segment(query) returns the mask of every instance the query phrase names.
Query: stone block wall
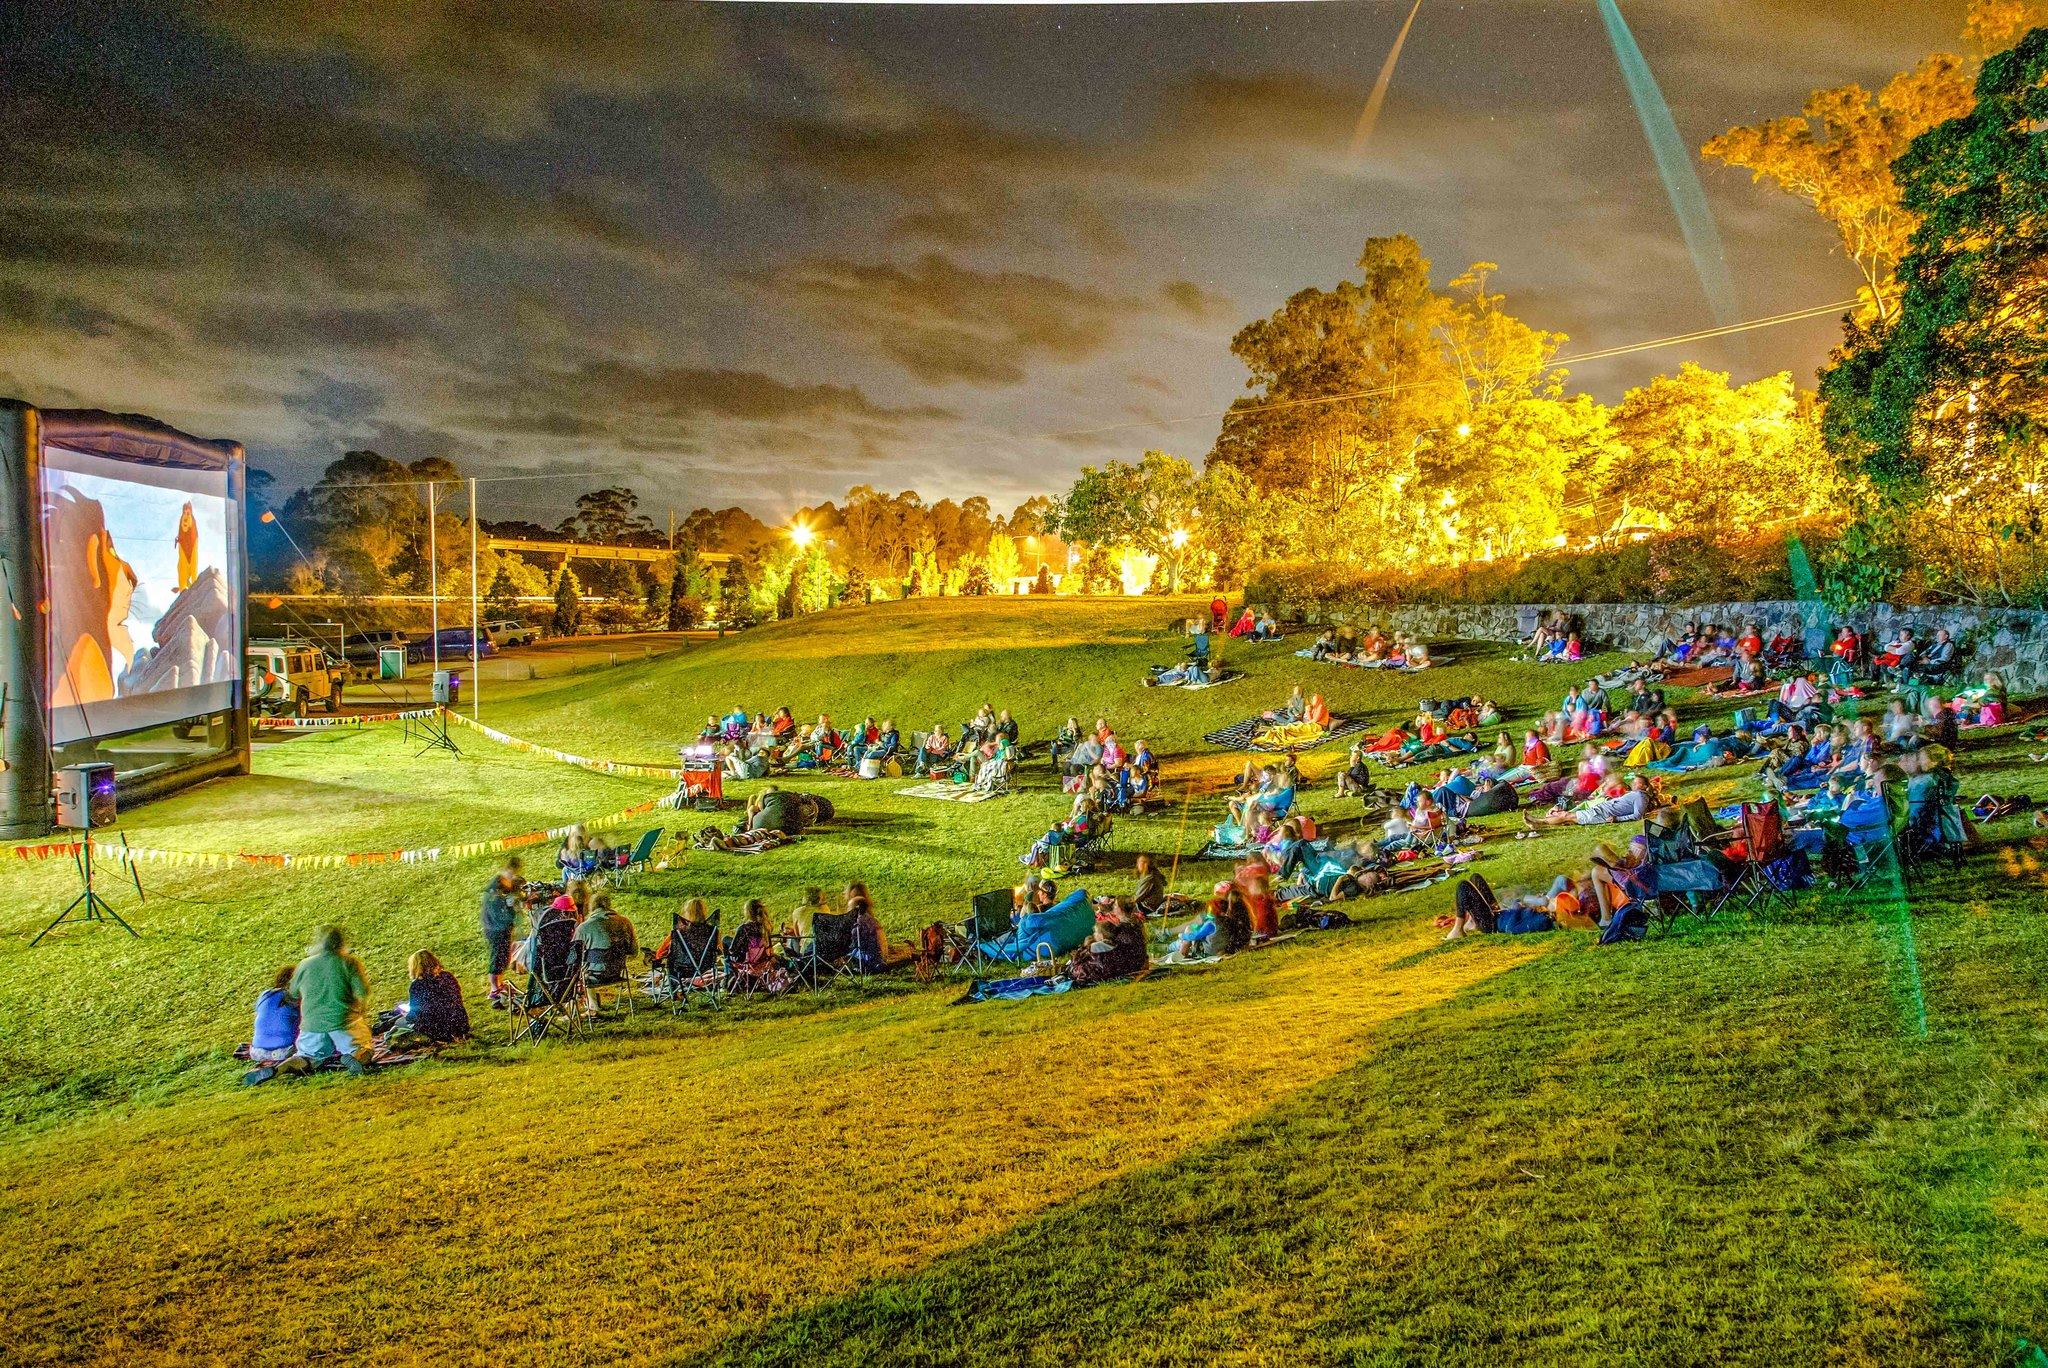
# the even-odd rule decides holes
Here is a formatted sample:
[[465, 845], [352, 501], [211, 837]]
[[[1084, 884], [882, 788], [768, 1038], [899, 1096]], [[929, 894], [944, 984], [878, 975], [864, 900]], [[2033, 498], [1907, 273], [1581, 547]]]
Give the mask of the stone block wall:
[[[1945, 626], [1964, 650], [1968, 679], [1996, 669], [2014, 694], [2048, 693], [2048, 612], [1962, 606], [1902, 607], [1881, 604], [1846, 616], [1851, 623], [1881, 642], [1902, 626], [1910, 626], [1923, 641]], [[1829, 632], [1844, 619], [1823, 606], [1782, 600], [1684, 605], [1646, 603], [1557, 605], [1581, 621], [1588, 641], [1598, 648], [1638, 652], [1698, 621], [1732, 624], [1757, 622], [1766, 640], [1781, 630], [1797, 636], [1812, 628]], [[1514, 641], [1526, 637], [1551, 605], [1472, 605], [1369, 606], [1305, 614], [1312, 623], [1380, 624], [1436, 642], [1459, 640]]]

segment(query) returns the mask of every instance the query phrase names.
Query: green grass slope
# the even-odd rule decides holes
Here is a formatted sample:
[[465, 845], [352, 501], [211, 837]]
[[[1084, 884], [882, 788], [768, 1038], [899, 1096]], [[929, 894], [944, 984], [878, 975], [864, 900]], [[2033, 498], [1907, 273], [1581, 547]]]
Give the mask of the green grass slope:
[[[1429, 924], [1449, 886], [1360, 905], [1364, 923], [1198, 971], [1024, 1004], [951, 1008], [955, 988], [904, 983], [673, 1019], [652, 1013], [573, 1049], [478, 1044], [390, 1076], [240, 1090], [226, 1058], [260, 982], [324, 920], [351, 927], [382, 1003], [401, 995], [404, 955], [431, 945], [475, 983], [475, 896], [491, 860], [332, 870], [150, 871], [142, 941], [81, 927], [28, 950], [27, 938], [69, 894], [65, 868], [0, 866], [1, 1301], [11, 1354], [32, 1362], [496, 1362], [513, 1353], [552, 1363], [1998, 1363], [2018, 1336], [2048, 1333], [2048, 1177], [2041, 851], [2008, 837], [1964, 873], [1916, 887], [1911, 917], [1889, 897], [1810, 896], [1791, 911], [1602, 951], [1574, 933], [1443, 945]], [[1416, 678], [1311, 666], [1280, 645], [1224, 649], [1249, 680], [1201, 693], [1141, 689], [1142, 665], [1175, 657], [1180, 603], [1025, 601], [911, 603], [829, 613], [628, 667], [498, 689], [486, 722], [579, 753], [664, 763], [710, 712], [737, 704], [951, 725], [984, 700], [1014, 709], [1032, 738], [1074, 713], [1154, 743], [1190, 809], [1120, 823], [1116, 853], [1091, 884], [1125, 887], [1133, 851], [1193, 848], [1218, 814], [1209, 781], [1233, 765], [1198, 738], [1281, 698], [1294, 680], [1379, 723], [1412, 711], [1416, 694], [1490, 693], [1522, 722], [1563, 689], [1564, 675], [1466, 644], [1447, 668]], [[666, 786], [587, 773], [462, 736], [463, 756], [416, 756], [392, 730], [267, 746], [252, 780], [217, 783], [123, 818], [138, 845], [329, 852], [495, 836], [619, 809]], [[1018, 876], [1015, 854], [1067, 806], [1040, 761], [1011, 800], [969, 807], [897, 797], [897, 784], [818, 779], [846, 820], [789, 848], [753, 858], [691, 854], [635, 885], [624, 906], [657, 935], [676, 897], [702, 892], [720, 906], [865, 878], [891, 928], [904, 932]], [[1480, 866], [1499, 887], [1534, 884], [1581, 860], [1593, 831], [1487, 843]], [[1970, 784], [2048, 794], [2013, 738], [1972, 742]], [[1357, 811], [1318, 787], [1309, 810], [1346, 824]], [[1722, 798], [1739, 782], [1724, 771], [1686, 786]], [[1184, 864], [1184, 889], [1220, 871]]]

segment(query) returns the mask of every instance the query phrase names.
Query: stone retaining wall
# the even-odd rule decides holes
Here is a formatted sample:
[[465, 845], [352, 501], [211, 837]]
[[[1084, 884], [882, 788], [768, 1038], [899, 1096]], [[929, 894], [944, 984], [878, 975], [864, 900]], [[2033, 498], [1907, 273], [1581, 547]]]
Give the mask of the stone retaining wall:
[[[1998, 670], [2014, 693], [2048, 692], [2048, 613], [2034, 610], [1963, 607], [1898, 607], [1882, 604], [1846, 616], [1849, 621], [1878, 640], [1887, 640], [1898, 627], [1911, 626], [1922, 641], [1945, 626], [1965, 652], [1966, 676], [1973, 679], [1988, 670]], [[1704, 621], [1725, 624], [1758, 623], [1766, 640], [1781, 630], [1799, 636], [1812, 629], [1828, 633], [1845, 618], [1821, 606], [1783, 600], [1674, 606], [1650, 603], [1557, 605], [1581, 621], [1589, 643], [1602, 648], [1633, 652], [1651, 648], [1664, 636], [1676, 636], [1687, 624]], [[1305, 614], [1312, 623], [1380, 623], [1434, 642], [1456, 640], [1513, 641], [1526, 637], [1550, 605], [1417, 605]]]

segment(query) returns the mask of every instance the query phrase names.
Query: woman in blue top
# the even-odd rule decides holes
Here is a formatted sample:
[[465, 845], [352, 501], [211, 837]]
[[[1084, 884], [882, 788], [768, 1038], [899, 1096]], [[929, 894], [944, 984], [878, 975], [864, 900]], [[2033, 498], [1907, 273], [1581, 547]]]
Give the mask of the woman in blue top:
[[259, 1082], [271, 1076], [273, 1070], [268, 1067], [288, 1058], [293, 1052], [299, 1029], [299, 1008], [285, 996], [294, 971], [292, 966], [285, 966], [278, 971], [272, 988], [261, 993], [256, 1003], [251, 1041], [248, 1052], [250, 1061], [259, 1067], [244, 1079], [248, 1082]]

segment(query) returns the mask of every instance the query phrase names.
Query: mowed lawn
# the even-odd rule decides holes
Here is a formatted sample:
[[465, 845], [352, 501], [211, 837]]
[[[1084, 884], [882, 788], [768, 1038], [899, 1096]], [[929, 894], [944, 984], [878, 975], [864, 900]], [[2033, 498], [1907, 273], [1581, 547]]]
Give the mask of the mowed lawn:
[[[228, 1058], [258, 987], [325, 920], [351, 928], [382, 1004], [402, 997], [405, 954], [431, 945], [478, 988], [475, 901], [490, 859], [324, 871], [146, 869], [141, 941], [95, 926], [25, 944], [70, 893], [68, 867], [6, 865], [0, 929], [0, 1299], [10, 1355], [37, 1362], [487, 1362], [1996, 1363], [2048, 1328], [2042, 898], [2048, 856], [2007, 821], [1963, 874], [1864, 895], [1810, 894], [1788, 911], [1600, 950], [1578, 933], [1442, 944], [1450, 884], [1357, 906], [1362, 925], [1143, 982], [1014, 1005], [950, 1007], [958, 985], [903, 982], [672, 1019], [656, 1012], [578, 1046], [507, 1047], [482, 1006], [486, 1037], [444, 1059], [375, 1078], [240, 1089]], [[1448, 668], [1404, 677], [1310, 665], [1282, 645], [1221, 649], [1247, 681], [1197, 693], [1139, 688], [1144, 663], [1176, 658], [1183, 602], [1023, 600], [879, 605], [767, 628], [660, 660], [497, 689], [484, 720], [520, 736], [587, 754], [667, 764], [708, 713], [737, 705], [953, 725], [983, 700], [1011, 708], [1039, 741], [1066, 715], [1106, 716], [1165, 756], [1174, 806], [1119, 825], [1115, 853], [1088, 885], [1123, 890], [1135, 851], [1194, 851], [1220, 811], [1215, 786], [1236, 765], [1199, 736], [1280, 701], [1294, 680], [1380, 725], [1411, 711], [1418, 693], [1495, 695], [1518, 731], [1567, 681], [1491, 646], [1445, 643]], [[164, 848], [315, 853], [474, 840], [620, 810], [666, 785], [582, 772], [457, 733], [464, 754], [417, 757], [393, 728], [266, 746], [255, 777], [206, 786], [123, 818], [131, 841]], [[621, 899], [654, 938], [679, 895], [702, 892], [722, 908], [865, 878], [891, 931], [906, 933], [1017, 877], [1016, 854], [1066, 807], [1040, 760], [1012, 799], [972, 807], [896, 797], [900, 784], [817, 779], [845, 820], [793, 847], [756, 857], [682, 854]], [[1498, 887], [1533, 886], [1582, 859], [1596, 832], [1511, 841], [1500, 822], [1478, 865]], [[1967, 786], [2048, 794], [2014, 736], [1966, 748]], [[1347, 829], [1358, 811], [1319, 783], [1308, 808]], [[1725, 771], [1687, 785], [1721, 800], [1740, 790]], [[1223, 867], [1184, 861], [1179, 886], [1193, 892]]]

